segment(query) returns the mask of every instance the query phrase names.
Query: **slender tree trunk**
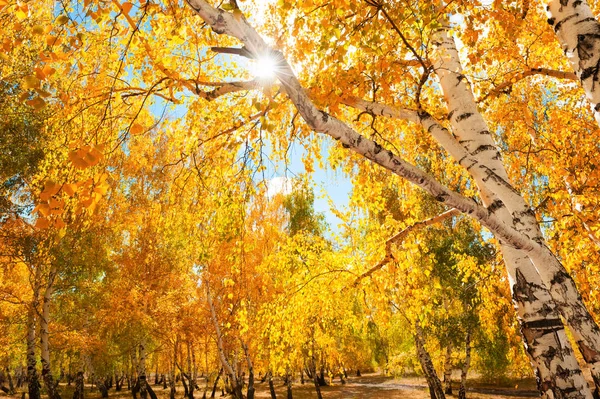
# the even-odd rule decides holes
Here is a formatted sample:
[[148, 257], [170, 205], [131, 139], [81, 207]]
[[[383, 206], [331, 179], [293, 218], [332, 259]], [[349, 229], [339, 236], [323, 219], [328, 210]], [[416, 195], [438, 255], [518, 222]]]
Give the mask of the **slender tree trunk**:
[[146, 378], [146, 365], [145, 367], [146, 356], [145, 343], [140, 343], [138, 347], [139, 351], [138, 368], [138, 382], [140, 397], [143, 399], [147, 399], [148, 390], [147, 388], [148, 386]]
[[208, 285], [207, 283], [207, 299], [211, 313], [211, 315], [217, 336], [217, 345], [219, 358], [223, 367], [231, 382], [233, 398], [238, 399], [243, 399], [243, 395], [242, 391], [243, 381], [240, 381], [238, 376], [235, 370], [226, 358], [222, 338], [220, 327], [216, 315], [216, 313]]
[[465, 342], [465, 359], [463, 364], [461, 368], [461, 377], [459, 393], [458, 398], [461, 399], [466, 399], [466, 386], [467, 374], [470, 366], [471, 354], [471, 332], [469, 328], [466, 333]]
[[39, 292], [39, 287], [38, 283], [39, 279], [39, 273], [36, 268], [34, 280], [33, 295], [33, 299], [28, 309], [27, 330], [27, 376], [29, 399], [41, 399], [39, 378], [38, 380], [37, 366], [35, 349], [36, 331], [36, 316], [38, 304]]
[[[320, 387], [321, 386], [319, 380], [318, 373], [317, 373], [315, 360], [313, 354], [313, 358], [311, 360], [311, 373], [313, 376], [313, 380], [318, 399], [323, 399]], [[313, 353], [314, 355], [314, 350]]]
[[286, 370], [286, 385], [287, 395], [287, 399], [293, 399], [292, 391], [293, 375], [291, 372], [289, 366]]
[[189, 385], [188, 389], [188, 393], [187, 397], [190, 399], [194, 399], [193, 395], [194, 393], [194, 388], [195, 382], [192, 377], [193, 376], [192, 361], [192, 351], [190, 342], [188, 339], [187, 344], [187, 355], [188, 371], [187, 376]]
[[173, 360], [170, 373], [169, 386], [170, 384], [170, 399], [175, 399], [176, 390], [175, 375], [175, 371], [177, 359], [177, 340], [175, 340], [173, 347]]
[[424, 346], [424, 340], [422, 328], [418, 322], [415, 325], [415, 342], [417, 350], [417, 355], [429, 387], [431, 399], [445, 399], [445, 396], [442, 384], [437, 375], [430, 356]]
[[218, 387], [218, 382], [223, 372], [223, 368], [221, 368], [218, 373], [216, 377], [213, 385], [212, 392], [210, 398], [214, 398], [216, 393], [217, 385]]
[[268, 382], [271, 399], [276, 399], [276, 394], [273, 382], [272, 373], [270, 370], [267, 375]]
[[49, 334], [48, 327], [50, 319], [50, 306], [53, 290], [54, 280], [56, 276], [56, 271], [53, 267], [49, 274], [46, 288], [43, 299], [42, 309], [42, 313], [40, 321], [41, 360], [42, 364], [42, 376], [46, 390], [50, 399], [61, 399], [60, 393], [58, 392], [57, 387], [52, 375], [50, 362], [49, 339]]
[[10, 395], [14, 395], [15, 393], [15, 388], [11, 374], [8, 366], [6, 366], [5, 371], [6, 371], [9, 387], [9, 393]]
[[253, 363], [250, 356], [247, 345], [240, 339], [242, 347], [243, 348], [247, 363], [249, 374], [248, 380], [247, 395], [247, 399], [254, 399], [255, 394], [254, 379], [254, 374]]
[[81, 370], [77, 372], [75, 380], [75, 388], [73, 396], [73, 399], [84, 399], [84, 372]]
[[444, 365], [444, 372], [443, 376], [444, 390], [445, 394], [452, 395], [452, 386], [451, 382], [452, 368], [452, 358], [451, 360], [452, 352], [452, 346], [449, 342], [446, 348], [445, 360]]

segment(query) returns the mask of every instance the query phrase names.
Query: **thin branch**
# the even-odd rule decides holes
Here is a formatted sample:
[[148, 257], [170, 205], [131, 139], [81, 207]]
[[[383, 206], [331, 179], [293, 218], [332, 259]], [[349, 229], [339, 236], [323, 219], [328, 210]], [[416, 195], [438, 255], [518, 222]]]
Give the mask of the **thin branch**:
[[478, 101], [479, 102], [485, 101], [488, 97], [496, 97], [504, 93], [509, 93], [513, 85], [529, 76], [540, 75], [561, 79], [577, 81], [578, 79], [575, 73], [555, 70], [544, 68], [534, 68], [520, 73], [509, 80], [498, 85]]
[[436, 224], [448, 219], [460, 213], [460, 211], [456, 209], [452, 209], [431, 218], [417, 222], [407, 227], [387, 240], [385, 244], [385, 255], [381, 261], [358, 277], [353, 284], [355, 288], [364, 278], [369, 277], [374, 273], [382, 268], [395, 259], [392, 253], [392, 245], [400, 242], [409, 234], [414, 231], [430, 225]]

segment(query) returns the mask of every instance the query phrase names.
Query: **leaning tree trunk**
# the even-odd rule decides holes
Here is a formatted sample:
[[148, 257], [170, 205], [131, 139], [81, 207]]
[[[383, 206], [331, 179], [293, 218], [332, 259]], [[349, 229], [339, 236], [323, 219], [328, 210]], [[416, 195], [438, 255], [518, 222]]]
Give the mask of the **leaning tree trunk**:
[[[599, 87], [600, 69], [600, 24], [585, 0], [551, 0], [547, 6], [548, 22], [553, 28], [564, 52], [571, 66], [580, 80], [583, 88], [591, 105], [592, 111], [598, 124], [600, 124], [600, 91]], [[584, 333], [582, 337], [575, 337], [579, 341], [584, 341], [585, 346], [581, 351], [585, 361], [592, 365], [592, 375], [596, 388], [594, 394], [594, 398], [600, 398], [600, 350], [598, 346], [600, 339], [588, 337]], [[588, 226], [584, 223], [584, 227], [591, 233]], [[595, 242], [598, 243], [597, 238], [593, 236]]]
[[463, 364], [461, 368], [461, 376], [459, 392], [458, 399], [466, 399], [466, 386], [467, 374], [470, 366], [471, 354], [471, 331], [469, 327], [465, 337], [465, 359]]
[[220, 377], [221, 379], [221, 375], [223, 372], [223, 368], [221, 368], [217, 374], [217, 375], [215, 379], [210, 397], [210, 398], [214, 398], [216, 393], [216, 391], [218, 384]]
[[54, 380], [52, 375], [50, 362], [49, 339], [49, 333], [48, 328], [50, 317], [50, 306], [53, 290], [54, 280], [56, 276], [56, 271], [53, 267], [49, 274], [46, 288], [43, 299], [42, 309], [42, 313], [40, 321], [41, 360], [42, 364], [42, 376], [49, 399], [62, 399], [57, 389], [57, 385]]
[[[570, 344], [565, 335], [557, 310], [563, 314], [576, 337], [581, 336], [581, 330], [587, 330], [586, 323], [595, 324], [578, 297], [570, 297], [574, 284], [565, 291], [564, 286], [569, 284], [570, 279], [562, 278], [564, 285], [548, 268], [565, 270], [556, 260], [553, 265], [541, 264], [539, 260], [528, 258], [526, 254], [502, 244], [502, 250], [509, 276], [526, 348], [538, 377], [538, 388], [546, 395], [550, 389], [555, 397], [590, 397], [589, 389], [574, 358]], [[485, 121], [477, 109], [472, 92], [466, 84], [454, 40], [443, 30], [436, 35], [439, 56], [436, 63], [436, 70], [450, 111], [449, 118], [454, 132], [468, 154], [474, 158], [477, 164], [471, 164], [468, 169], [478, 184], [483, 200], [487, 207], [508, 225], [514, 224], [515, 228], [539, 242], [544, 242], [533, 212], [516, 190], [511, 186], [497, 147], [492, 139]], [[545, 337], [546, 345], [537, 336], [541, 335], [557, 335], [556, 339]], [[555, 311], [553, 301], [559, 306]], [[552, 312], [545, 312], [551, 306]], [[532, 291], [537, 291], [537, 295], [532, 295]]]
[[430, 356], [424, 346], [424, 340], [422, 328], [418, 322], [415, 325], [415, 342], [417, 350], [417, 355], [427, 382], [430, 392], [431, 399], [445, 399], [445, 396], [442, 384], [437, 375]]

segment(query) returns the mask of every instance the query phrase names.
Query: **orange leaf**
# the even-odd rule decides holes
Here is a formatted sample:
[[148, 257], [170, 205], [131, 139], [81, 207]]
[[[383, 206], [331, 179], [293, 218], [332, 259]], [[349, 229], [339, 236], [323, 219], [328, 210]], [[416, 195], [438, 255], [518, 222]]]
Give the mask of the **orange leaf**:
[[132, 3], [128, 2], [126, 2], [122, 4], [122, 9], [123, 13], [128, 15], [132, 7]]
[[73, 197], [77, 190], [77, 184], [64, 184], [63, 187], [64, 192], [70, 197]]
[[46, 201], [56, 194], [57, 194], [60, 189], [60, 185], [53, 182], [54, 181], [49, 181], [47, 182], [46, 182], [43, 190], [40, 195], [40, 199], [43, 201]]
[[39, 229], [44, 229], [48, 227], [50, 223], [49, 223], [48, 219], [42, 218], [38, 218], [35, 224], [35, 227]]
[[144, 130], [143, 126], [137, 123], [136, 123], [132, 125], [130, 129], [130, 133], [134, 135], [142, 133]]
[[38, 110], [46, 106], [46, 102], [40, 97], [36, 97], [32, 99], [25, 102], [27, 104], [32, 107], [36, 110]]

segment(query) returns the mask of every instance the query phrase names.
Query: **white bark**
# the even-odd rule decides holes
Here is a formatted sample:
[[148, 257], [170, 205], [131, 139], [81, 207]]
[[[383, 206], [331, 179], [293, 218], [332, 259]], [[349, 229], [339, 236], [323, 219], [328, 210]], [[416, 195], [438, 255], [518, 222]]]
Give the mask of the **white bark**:
[[554, 30], [563, 50], [567, 57], [571, 66], [580, 80], [590, 103], [596, 120], [600, 125], [600, 90], [599, 86], [600, 60], [600, 25], [585, 0], [553, 0], [548, 3], [548, 21]]

